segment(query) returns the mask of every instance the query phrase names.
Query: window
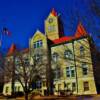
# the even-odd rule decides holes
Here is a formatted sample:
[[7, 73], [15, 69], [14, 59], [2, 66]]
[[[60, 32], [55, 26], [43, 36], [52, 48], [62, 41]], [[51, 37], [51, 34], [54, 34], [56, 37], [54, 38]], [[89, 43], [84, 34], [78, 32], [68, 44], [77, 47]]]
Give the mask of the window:
[[76, 89], [76, 83], [74, 81], [72, 84], [72, 91], [75, 91]]
[[69, 77], [70, 77], [70, 68], [68, 66], [66, 69], [66, 76]]
[[52, 58], [54, 62], [57, 62], [58, 58], [58, 54], [57, 53], [53, 53]]
[[54, 70], [54, 77], [55, 79], [59, 79], [61, 75], [60, 68], [58, 68]]
[[25, 65], [29, 65], [29, 60], [30, 59], [26, 58], [24, 60]]
[[85, 52], [85, 50], [83, 46], [80, 46], [80, 55], [83, 56], [84, 56]]
[[62, 88], [62, 85], [60, 84], [58, 84], [58, 90], [59, 92]]
[[75, 70], [73, 69], [71, 69], [71, 77], [75, 77]]
[[20, 60], [17, 56], [15, 59], [15, 64], [18, 65], [20, 64]]
[[9, 87], [7, 85], [6, 89], [6, 93], [10, 92], [9, 91]]
[[65, 58], [70, 58], [71, 60], [73, 56], [72, 51], [68, 50], [65, 50], [64, 55]]
[[20, 86], [18, 86], [18, 93], [20, 90]]
[[55, 31], [55, 25], [50, 26], [48, 28], [48, 32], [52, 32]]
[[37, 61], [41, 61], [42, 57], [41, 54], [35, 54], [34, 56], [34, 60]]
[[34, 43], [33, 45], [35, 49], [36, 48], [42, 47], [43, 43], [42, 40], [40, 40], [35, 42]]
[[72, 66], [68, 67], [66, 67], [66, 76], [69, 77], [75, 77], [75, 68]]
[[39, 88], [41, 88], [41, 81], [37, 81], [36, 83], [36, 87]]
[[42, 83], [44, 88], [46, 85], [46, 81], [43, 81]]
[[84, 63], [86, 62], [82, 63], [82, 71], [83, 75], [87, 75], [88, 73], [88, 67], [86, 63]]
[[89, 89], [89, 83], [87, 81], [83, 83], [84, 87], [84, 91], [88, 91]]
[[17, 91], [17, 87], [15, 85], [14, 91], [16, 92]]
[[64, 83], [64, 87], [66, 90], [70, 90], [70, 83]]

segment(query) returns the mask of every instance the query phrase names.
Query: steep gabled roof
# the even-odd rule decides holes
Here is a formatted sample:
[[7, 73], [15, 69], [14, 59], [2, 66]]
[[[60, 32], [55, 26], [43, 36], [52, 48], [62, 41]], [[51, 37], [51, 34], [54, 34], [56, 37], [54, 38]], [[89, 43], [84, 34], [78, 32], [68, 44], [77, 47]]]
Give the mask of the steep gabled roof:
[[80, 37], [88, 35], [87, 34], [87, 33], [82, 24], [81, 23], [80, 21], [79, 24], [78, 24], [76, 32], [74, 37], [76, 38], [80, 38]]
[[8, 51], [7, 56], [13, 55], [14, 51], [15, 53], [16, 48], [15, 44], [12, 44], [9, 50]]

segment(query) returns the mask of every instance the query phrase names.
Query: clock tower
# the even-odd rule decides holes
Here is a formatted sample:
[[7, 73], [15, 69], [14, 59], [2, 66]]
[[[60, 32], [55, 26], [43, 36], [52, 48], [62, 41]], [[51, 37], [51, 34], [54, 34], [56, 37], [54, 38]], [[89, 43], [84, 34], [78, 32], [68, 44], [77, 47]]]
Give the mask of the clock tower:
[[60, 20], [60, 16], [58, 16], [56, 11], [53, 9], [52, 10], [49, 15], [45, 21], [45, 33], [47, 37], [51, 40], [59, 39], [60, 37], [64, 36], [64, 33], [62, 21]]

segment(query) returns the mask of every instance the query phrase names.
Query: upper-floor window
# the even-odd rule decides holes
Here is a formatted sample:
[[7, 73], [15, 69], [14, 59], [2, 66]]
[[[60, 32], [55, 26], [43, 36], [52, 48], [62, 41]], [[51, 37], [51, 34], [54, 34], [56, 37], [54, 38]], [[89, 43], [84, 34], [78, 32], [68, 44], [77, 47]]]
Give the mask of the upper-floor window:
[[75, 67], [71, 66], [70, 67], [66, 67], [66, 76], [69, 77], [75, 77]]
[[34, 56], [34, 60], [37, 61], [41, 61], [42, 57], [42, 55], [40, 54], [35, 54]]
[[26, 58], [24, 60], [25, 65], [29, 65], [29, 60], [30, 59]]
[[64, 55], [65, 59], [66, 58], [72, 59], [73, 55], [71, 50], [65, 50]]
[[87, 75], [88, 73], [88, 67], [86, 63], [84, 63], [86, 62], [82, 63], [82, 71], [83, 75]]
[[34, 48], [37, 48], [42, 47], [43, 43], [42, 40], [41, 40], [34, 42], [34, 46], [33, 44]]
[[17, 56], [15, 59], [15, 63], [16, 65], [20, 65], [20, 60]]
[[84, 56], [85, 52], [85, 48], [82, 46], [80, 46], [80, 55], [83, 56]]
[[54, 62], [57, 62], [58, 58], [58, 53], [54, 52], [56, 53], [53, 53], [52, 58]]

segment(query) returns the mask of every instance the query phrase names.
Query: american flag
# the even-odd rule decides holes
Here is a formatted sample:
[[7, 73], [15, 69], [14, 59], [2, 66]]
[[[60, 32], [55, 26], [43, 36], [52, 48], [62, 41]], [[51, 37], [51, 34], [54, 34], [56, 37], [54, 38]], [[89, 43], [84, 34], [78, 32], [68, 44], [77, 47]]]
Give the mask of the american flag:
[[11, 33], [8, 28], [4, 27], [3, 26], [2, 33], [7, 35], [10, 36], [11, 34]]

